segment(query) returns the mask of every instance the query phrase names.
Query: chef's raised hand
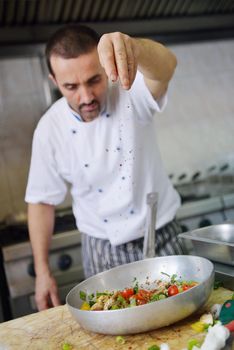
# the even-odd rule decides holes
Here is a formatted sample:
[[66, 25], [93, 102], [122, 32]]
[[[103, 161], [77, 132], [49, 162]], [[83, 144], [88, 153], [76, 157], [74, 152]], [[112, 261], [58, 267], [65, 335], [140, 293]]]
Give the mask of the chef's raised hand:
[[98, 51], [100, 62], [106, 73], [109, 79], [114, 82], [119, 79], [121, 84], [124, 89], [129, 90], [134, 80], [136, 75], [138, 62], [137, 63], [138, 53], [137, 40], [132, 38], [125, 34], [118, 32], [112, 33], [104, 34], [101, 38], [98, 45]]
[[50, 274], [44, 274], [36, 277], [36, 281], [35, 290], [36, 290], [35, 297], [36, 304], [39, 311], [47, 309], [51, 307], [60, 305], [61, 304], [59, 299], [56, 281], [55, 280]]

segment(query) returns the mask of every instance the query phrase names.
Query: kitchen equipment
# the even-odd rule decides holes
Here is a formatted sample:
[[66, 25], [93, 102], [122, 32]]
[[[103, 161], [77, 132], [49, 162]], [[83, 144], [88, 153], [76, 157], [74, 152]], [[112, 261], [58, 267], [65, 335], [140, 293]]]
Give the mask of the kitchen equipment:
[[146, 224], [146, 228], [144, 240], [143, 253], [143, 258], [153, 258], [155, 255], [155, 233], [157, 209], [158, 195], [158, 193], [154, 192], [147, 194], [146, 202], [148, 207]]
[[[66, 301], [69, 309], [74, 318], [81, 326], [87, 330], [99, 333], [117, 335], [130, 334], [148, 331], [169, 325], [190, 315], [202, 305], [206, 302], [213, 288], [214, 272], [213, 264], [208, 260], [200, 257], [192, 256], [168, 256], [142, 260], [120, 266], [98, 274], [80, 283], [71, 290], [66, 297]], [[152, 303], [125, 309], [102, 311], [97, 312], [80, 310], [83, 301], [79, 297], [80, 291], [84, 291], [88, 294], [98, 291], [113, 290], [120, 290], [125, 288], [131, 286], [135, 278], [139, 281], [139, 285], [143, 283], [147, 280], [150, 281], [167, 278], [160, 272], [165, 272], [170, 275], [177, 274], [182, 280], [193, 280], [200, 283], [187, 291], [166, 299], [157, 301]]]
[[179, 235], [179, 237], [183, 239], [190, 240], [193, 246], [194, 251], [197, 255], [205, 257], [214, 261], [221, 262], [227, 264], [234, 265], [234, 224], [227, 224], [213, 225], [195, 230], [186, 232]]
[[[4, 320], [19, 317], [37, 311], [34, 294], [35, 282], [35, 275], [33, 257], [31, 247], [29, 240], [27, 225], [26, 221], [20, 222], [12, 220], [0, 227], [0, 272], [2, 271], [0, 278], [0, 302], [2, 297], [5, 300], [4, 307], [8, 306], [4, 316]], [[79, 232], [76, 227], [75, 220], [70, 208], [56, 211], [54, 234], [52, 237], [49, 254], [49, 261], [51, 270], [58, 284], [58, 290], [62, 304], [64, 303], [67, 293], [80, 281], [84, 280], [81, 252], [81, 237]], [[4, 281], [1, 277], [5, 277]]]

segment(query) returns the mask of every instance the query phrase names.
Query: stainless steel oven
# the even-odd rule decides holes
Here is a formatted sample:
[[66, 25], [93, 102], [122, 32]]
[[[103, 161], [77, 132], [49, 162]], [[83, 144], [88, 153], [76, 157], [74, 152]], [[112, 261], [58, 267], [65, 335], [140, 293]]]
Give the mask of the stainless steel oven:
[[[19, 317], [37, 311], [34, 296], [34, 288], [35, 276], [31, 246], [28, 239], [27, 228], [24, 234], [21, 226], [21, 230], [15, 225], [13, 230], [5, 227], [5, 241], [2, 247], [2, 257], [3, 269], [6, 279], [6, 283], [5, 301], [8, 301], [10, 313], [12, 318]], [[55, 233], [52, 238], [51, 246], [49, 254], [49, 262], [51, 270], [58, 284], [60, 298], [62, 302], [65, 302], [65, 297], [70, 289], [84, 278], [82, 265], [81, 248], [81, 239], [79, 231], [76, 229], [72, 214], [65, 213], [56, 218]], [[6, 300], [6, 295], [8, 299]]]

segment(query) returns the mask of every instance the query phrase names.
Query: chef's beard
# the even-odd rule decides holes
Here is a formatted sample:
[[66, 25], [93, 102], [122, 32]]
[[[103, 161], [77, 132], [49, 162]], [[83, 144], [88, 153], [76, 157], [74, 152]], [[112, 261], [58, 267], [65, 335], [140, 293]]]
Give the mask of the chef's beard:
[[89, 104], [84, 104], [84, 103], [78, 106], [78, 112], [81, 117], [83, 120], [88, 122], [93, 120], [98, 117], [99, 113], [100, 113], [101, 109], [100, 103], [96, 100], [92, 100]]

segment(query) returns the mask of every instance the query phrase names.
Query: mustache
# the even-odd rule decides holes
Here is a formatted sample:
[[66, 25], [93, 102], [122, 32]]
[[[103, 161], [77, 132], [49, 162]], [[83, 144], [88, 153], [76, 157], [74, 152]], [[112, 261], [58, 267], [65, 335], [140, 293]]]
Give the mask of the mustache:
[[79, 109], [82, 109], [84, 107], [89, 106], [95, 103], [98, 104], [98, 101], [94, 99], [95, 100], [93, 100], [88, 104], [86, 104], [84, 103], [79, 106]]

